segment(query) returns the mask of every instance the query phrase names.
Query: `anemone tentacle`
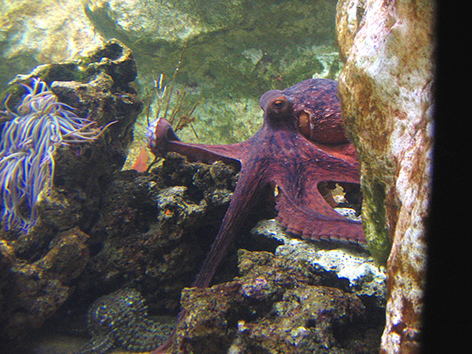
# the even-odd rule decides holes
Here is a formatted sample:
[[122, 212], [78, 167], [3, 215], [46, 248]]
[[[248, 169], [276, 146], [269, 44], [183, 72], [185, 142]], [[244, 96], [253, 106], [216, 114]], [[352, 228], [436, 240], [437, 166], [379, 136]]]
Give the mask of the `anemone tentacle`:
[[[5, 102], [6, 111], [2, 114], [7, 117], [0, 134], [0, 187], [3, 204], [1, 219], [2, 227], [7, 230], [14, 228], [19, 228], [26, 233], [35, 225], [37, 217], [36, 205], [41, 191], [51, 187], [55, 168], [54, 153], [57, 147], [89, 142], [97, 139], [112, 122], [103, 127], [96, 127], [96, 122], [78, 116], [73, 112], [74, 108], [66, 104], [60, 102], [44, 81], [38, 78], [33, 78], [31, 87], [22, 83], [26, 89], [26, 93], [17, 108], [17, 113], [10, 110], [7, 105], [9, 96]], [[26, 211], [22, 206], [27, 205]]]

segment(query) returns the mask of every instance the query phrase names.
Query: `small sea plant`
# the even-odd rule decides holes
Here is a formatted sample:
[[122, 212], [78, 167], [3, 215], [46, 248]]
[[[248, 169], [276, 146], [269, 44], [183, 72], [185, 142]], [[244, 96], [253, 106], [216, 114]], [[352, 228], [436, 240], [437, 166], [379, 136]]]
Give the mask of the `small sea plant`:
[[[190, 105], [187, 99], [186, 91], [174, 90], [175, 82], [183, 60], [183, 56], [186, 48], [186, 43], [183, 48], [173, 74], [172, 79], [169, 85], [164, 84], [166, 76], [161, 73], [158, 78], [153, 80], [154, 84], [153, 91], [145, 90], [149, 101], [146, 114], [147, 126], [147, 130], [146, 135], [151, 147], [153, 143], [152, 138], [158, 121], [162, 118], [167, 120], [171, 125], [175, 133], [189, 126], [198, 140], [198, 136], [193, 126], [195, 120], [194, 111], [200, 102]], [[155, 113], [155, 118], [151, 123], [150, 118], [151, 113], [151, 106], [154, 101], [156, 102]], [[161, 159], [156, 157], [147, 167], [147, 171]]]
[[79, 117], [73, 112], [74, 108], [58, 101], [58, 98], [41, 78], [33, 78], [30, 85], [21, 84], [26, 88], [26, 92], [15, 113], [7, 107], [9, 96], [5, 103], [6, 110], [2, 112], [0, 122], [4, 121], [0, 134], [0, 190], [3, 202], [1, 223], [5, 230], [20, 228], [24, 233], [28, 233], [37, 221], [37, 204], [41, 191], [52, 187], [55, 165], [54, 154], [57, 147], [89, 142], [98, 138], [111, 123], [103, 127], [97, 127], [95, 121]]
[[[191, 128], [196, 138], [199, 138], [192, 124], [196, 118], [192, 115], [199, 104], [199, 101], [192, 106], [188, 106], [186, 98], [186, 91], [174, 91], [174, 84], [176, 75], [180, 68], [180, 60], [175, 70], [174, 76], [169, 87], [163, 84], [165, 76], [164, 74], [160, 74], [158, 79], [154, 81], [154, 91], [157, 98], [157, 106], [156, 119], [161, 118], [167, 119], [175, 131], [181, 130], [187, 127]], [[170, 105], [173, 98], [173, 93], [175, 96], [175, 102], [171, 111], [169, 112]], [[150, 127], [152, 123], [149, 122], [149, 108], [148, 106], [147, 122]]]
[[[170, 86], [164, 85], [163, 83], [165, 75], [161, 73], [158, 79], [154, 79], [154, 93], [157, 97], [157, 105], [156, 120], [162, 117], [162, 118], [167, 119], [175, 131], [179, 131], [188, 126], [192, 129], [197, 139], [198, 137], [196, 132], [194, 129], [192, 124], [195, 120], [193, 114], [199, 103], [199, 101], [192, 106], [188, 106], [186, 98], [186, 91], [174, 91], [175, 82], [182, 63], [184, 54], [186, 47], [186, 43], [184, 43], [179, 59], [175, 68]], [[148, 96], [150, 96], [150, 101], [147, 112], [147, 121], [148, 127], [151, 127], [153, 123], [149, 122], [150, 106], [154, 96], [148, 92]], [[175, 98], [175, 102], [171, 111], [169, 112], [173, 97]]]

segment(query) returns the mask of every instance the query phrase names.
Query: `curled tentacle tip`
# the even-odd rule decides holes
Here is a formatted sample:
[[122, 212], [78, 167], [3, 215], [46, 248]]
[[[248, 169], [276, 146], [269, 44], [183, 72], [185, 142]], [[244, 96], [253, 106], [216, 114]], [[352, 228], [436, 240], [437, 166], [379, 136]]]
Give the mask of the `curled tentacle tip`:
[[159, 117], [155, 121], [151, 122], [147, 130], [146, 135], [148, 139], [150, 148], [153, 153], [161, 155], [165, 150], [165, 145], [170, 141], [179, 141], [179, 139], [175, 133], [170, 123], [165, 118]]

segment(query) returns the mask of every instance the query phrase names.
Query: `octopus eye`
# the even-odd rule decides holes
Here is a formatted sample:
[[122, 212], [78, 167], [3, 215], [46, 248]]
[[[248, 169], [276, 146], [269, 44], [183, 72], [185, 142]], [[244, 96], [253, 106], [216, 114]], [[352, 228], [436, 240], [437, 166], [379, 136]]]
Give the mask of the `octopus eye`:
[[284, 101], [280, 100], [278, 100], [273, 103], [273, 107], [278, 109], [283, 108], [284, 104]]

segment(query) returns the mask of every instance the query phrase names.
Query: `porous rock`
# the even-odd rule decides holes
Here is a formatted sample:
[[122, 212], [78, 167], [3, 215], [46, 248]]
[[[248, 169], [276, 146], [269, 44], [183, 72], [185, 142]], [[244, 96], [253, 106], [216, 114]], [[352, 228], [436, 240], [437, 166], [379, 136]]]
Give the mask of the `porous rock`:
[[382, 339], [382, 353], [415, 353], [419, 351], [426, 261], [426, 224], [431, 193], [431, 170], [433, 139], [433, 106], [432, 89], [433, 85], [435, 36], [434, 31], [434, 2], [426, 0], [418, 1], [408, 1], [343, 0], [338, 2], [337, 15], [337, 36], [342, 56], [347, 61], [339, 79], [339, 90], [345, 122], [357, 148], [360, 162], [364, 200], [362, 217], [370, 249], [375, 257], [383, 263], [388, 256], [387, 267], [388, 300], [387, 305], [387, 323]]
[[21, 261], [15, 256], [13, 248], [2, 240], [0, 247], [1, 258], [3, 267], [0, 280], [0, 289], [2, 293], [1, 304], [2, 314], [0, 318], [1, 333], [0, 338], [0, 349], [10, 352], [14, 348], [17, 341], [25, 336], [31, 330], [40, 327], [46, 319], [52, 316], [67, 299], [70, 293], [71, 283], [84, 269], [89, 259], [89, 251], [86, 244], [89, 236], [77, 229], [74, 229], [57, 234], [44, 256], [35, 262], [30, 263]]
[[0, 280], [1, 286], [12, 284], [0, 299], [1, 306], [8, 304], [12, 315], [2, 323], [2, 340], [9, 340], [11, 344], [16, 343], [32, 329], [40, 327], [46, 319], [52, 316], [71, 294], [71, 281], [80, 275], [89, 259], [88, 232], [98, 213], [102, 189], [114, 172], [120, 170], [125, 160], [128, 146], [132, 139], [134, 122], [142, 108], [142, 103], [131, 84], [137, 74], [135, 63], [130, 51], [118, 41], [112, 40], [81, 61], [39, 66], [27, 75], [18, 75], [12, 82], [7, 92], [11, 93], [9, 109], [15, 109], [24, 92], [19, 83], [29, 84], [31, 78], [38, 77], [48, 84], [60, 101], [74, 107], [74, 112], [80, 117], [87, 117], [101, 127], [115, 121], [98, 139], [78, 147], [71, 142], [70, 146], [58, 148], [54, 154], [55, 166], [52, 187], [42, 191], [37, 204], [38, 221], [28, 234], [16, 229], [7, 231], [2, 227], [0, 231], [0, 238], [11, 256], [4, 255], [10, 263], [10, 270], [1, 273]]
[[[91, 238], [90, 245], [95, 251], [87, 267], [81, 276], [74, 297], [91, 299], [109, 293], [111, 289], [119, 289], [125, 287], [138, 287], [147, 300], [151, 312], [174, 314], [178, 311], [180, 292], [183, 287], [192, 283], [206, 254], [209, 250], [234, 190], [237, 170], [220, 162], [209, 165], [201, 163], [190, 163], [181, 155], [173, 153], [167, 155], [166, 159], [148, 173], [139, 173], [133, 170], [118, 172], [103, 191], [101, 207], [97, 220], [90, 231]], [[70, 307], [77, 305], [71, 302]]]
[[210, 288], [188, 288], [183, 290], [181, 302], [186, 314], [177, 330], [177, 342], [171, 353], [245, 353], [250, 352], [283, 353], [353, 353], [357, 352], [374, 353], [378, 351], [379, 337], [371, 334], [382, 328], [381, 321], [367, 309], [356, 295], [334, 287], [322, 286], [322, 277], [306, 262], [292, 259], [267, 252], [251, 252], [242, 249], [238, 252], [240, 276], [229, 282], [215, 285]]

